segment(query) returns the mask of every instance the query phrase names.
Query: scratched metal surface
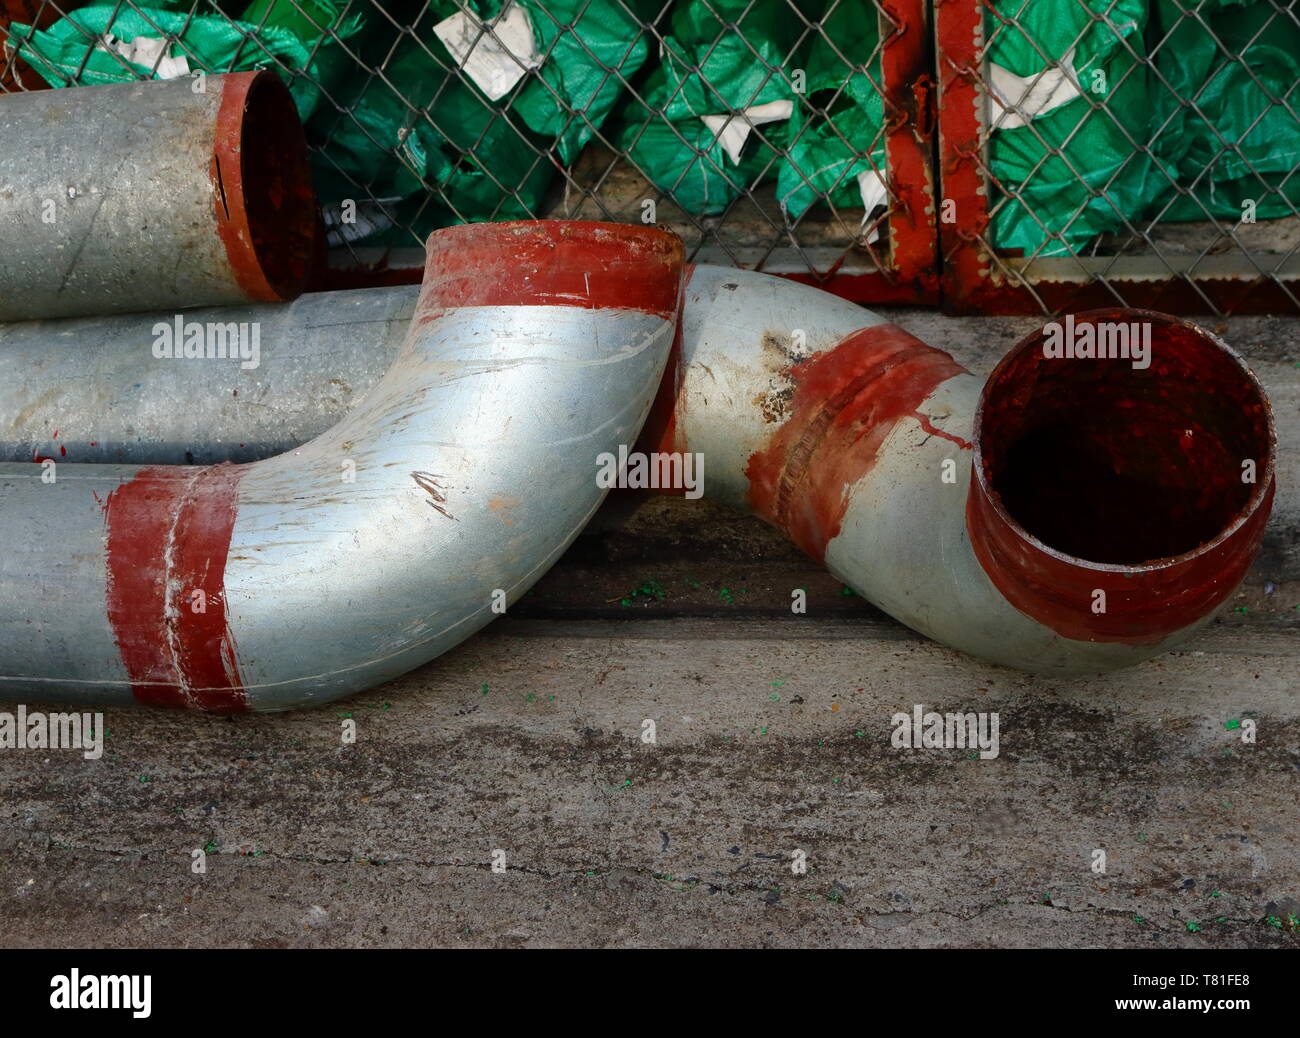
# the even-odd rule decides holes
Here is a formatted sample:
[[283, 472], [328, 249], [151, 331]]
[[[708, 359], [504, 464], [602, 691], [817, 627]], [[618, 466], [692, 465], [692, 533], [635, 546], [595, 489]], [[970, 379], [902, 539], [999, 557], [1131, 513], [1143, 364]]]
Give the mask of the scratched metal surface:
[[[250, 709], [272, 710], [325, 701], [395, 677], [464, 639], [494, 618], [494, 593], [515, 602], [563, 551], [591, 517], [604, 495], [585, 467], [551, 465], [557, 449], [596, 456], [634, 439], [654, 396], [672, 338], [672, 323], [651, 313], [559, 306], [449, 308], [416, 323], [389, 371], [347, 417], [305, 445], [246, 467], [231, 502], [224, 581], [208, 593], [219, 598]], [[103, 655], [116, 637], [127, 653], [127, 636], [114, 613], [115, 589], [158, 562], [150, 553], [174, 550], [166, 537], [153, 546], [130, 511], [120, 524], [113, 517], [119, 492], [142, 475], [140, 466], [59, 464], [56, 482], [43, 481], [44, 465], [0, 463], [0, 522], [13, 546], [0, 563], [0, 695], [10, 700], [46, 696], [121, 705], [143, 681]], [[177, 469], [167, 475], [172, 481], [219, 479], [222, 469]], [[216, 497], [195, 497], [199, 511], [212, 511]], [[196, 574], [187, 587], [210, 586], [212, 575]], [[33, 617], [33, 586], [43, 588], [38, 616]], [[170, 633], [130, 634], [154, 642]]]
[[216, 115], [223, 95], [217, 79], [201, 94], [186, 80], [166, 85], [147, 83], [123, 84], [72, 93], [56, 90], [0, 95], [0, 224], [5, 230], [6, 246], [0, 256], [0, 320], [21, 320], [33, 314], [122, 312], [153, 307], [236, 301], [246, 297], [236, 283], [222, 241], [217, 235], [210, 173]]

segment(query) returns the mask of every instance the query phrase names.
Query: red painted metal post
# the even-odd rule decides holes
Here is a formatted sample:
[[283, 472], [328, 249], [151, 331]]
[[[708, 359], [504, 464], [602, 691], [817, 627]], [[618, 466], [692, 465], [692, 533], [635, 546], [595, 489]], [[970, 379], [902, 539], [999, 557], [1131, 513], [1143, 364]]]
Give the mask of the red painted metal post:
[[881, 82], [885, 114], [885, 171], [889, 188], [888, 253], [877, 257], [883, 269], [863, 273], [844, 271], [844, 259], [825, 276], [781, 272], [784, 277], [819, 287], [858, 303], [936, 304], [939, 300], [938, 237], [936, 227], [936, 181], [933, 165], [935, 120], [932, 37], [927, 0], [881, 0]]
[[882, 5], [883, 16], [892, 22], [892, 30], [885, 39], [882, 57], [882, 76], [887, 117], [886, 130], [887, 173], [894, 203], [890, 216], [889, 231], [891, 272], [899, 282], [913, 286], [920, 302], [936, 302], [939, 285], [936, 185], [933, 166], [934, 82], [932, 71], [932, 38], [927, 0], [893, 0]]
[[983, 31], [983, 5], [977, 0], [934, 0], [935, 24], [935, 60], [939, 86], [937, 99], [940, 191], [938, 231], [942, 262], [942, 298], [945, 311], [956, 313], [978, 312], [977, 292], [988, 279], [988, 260], [980, 246], [989, 222], [987, 189], [983, 172], [984, 133], [981, 123], [982, 94], [979, 88]]

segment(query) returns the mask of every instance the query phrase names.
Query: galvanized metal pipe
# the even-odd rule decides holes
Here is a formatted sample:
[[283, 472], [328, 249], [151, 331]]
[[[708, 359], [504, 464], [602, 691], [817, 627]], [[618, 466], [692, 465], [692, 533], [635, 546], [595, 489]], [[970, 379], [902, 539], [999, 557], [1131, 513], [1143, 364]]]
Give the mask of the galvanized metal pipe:
[[273, 72], [265, 71], [0, 95], [0, 225], [5, 231], [0, 257], [0, 322], [295, 298], [305, 285], [314, 246], [317, 219], [303, 132], [287, 89]]
[[[1041, 332], [1018, 344], [983, 385], [949, 356], [873, 315], [812, 289], [746, 272], [698, 267], [688, 282], [681, 338], [659, 450], [702, 452], [706, 459], [706, 493], [767, 519], [861, 595], [911, 628], [963, 652], [1027, 671], [1070, 675], [1137, 663], [1180, 643], [1210, 619], [1239, 583], [1258, 551], [1273, 498], [1275, 435], [1263, 389], [1238, 355], [1217, 338], [1186, 321], [1140, 310], [1077, 315], [1077, 323], [1148, 322], [1152, 328], [1151, 367], [1138, 370], [1129, 360], [1047, 359]], [[1080, 544], [1095, 555], [1069, 555]]]
[[[951, 359], [859, 307], [787, 280], [701, 265], [689, 277], [680, 333], [646, 449], [703, 452], [708, 496], [773, 521], [854, 589], [903, 622], [947, 645], [1021, 669], [1065, 674], [1101, 670], [1139, 661], [1180, 643], [1213, 615], [1239, 582], [1257, 550], [1273, 495], [1274, 434], [1263, 391], [1240, 359], [1218, 339], [1183, 321], [1152, 314], [1154, 363], [1149, 372], [1084, 360], [1034, 364], [1041, 343], [1033, 336], [1011, 353], [985, 387]], [[260, 370], [153, 361], [141, 345], [149, 330], [140, 323], [129, 334], [78, 321], [0, 329], [0, 351], [29, 361], [45, 350], [58, 359], [20, 392], [0, 388], [0, 416], [22, 412], [47, 431], [19, 442], [13, 423], [0, 429], [5, 451], [22, 457], [59, 448], [48, 429], [74, 424], [68, 457], [101, 450], [91, 433], [121, 421], [112, 450], [145, 451], [155, 460], [171, 460], [181, 451], [248, 449], [270, 442], [279, 447], [328, 423], [342, 402], [329, 380], [341, 377], [356, 391], [371, 382], [395, 342], [392, 318], [410, 309], [412, 289], [394, 288], [306, 297], [292, 308], [264, 308], [270, 331]], [[1162, 457], [1135, 441], [1175, 443], [1180, 457], [1199, 443], [1213, 445], [1188, 469], [1164, 455], [1165, 470], [1135, 473], [1157, 492], [1146, 522], [1159, 530], [1184, 521], [1189, 494], [1213, 529], [1188, 550], [1165, 558], [1091, 563], [1052, 544], [1077, 543], [1081, 532], [1057, 513], [1032, 516], [1047, 534], [1034, 536], [1006, 510], [1004, 491], [1025, 508], [1024, 479], [1036, 459], [1012, 455], [1027, 429], [1049, 429], [1052, 415], [1065, 415], [1087, 440], [1036, 471], [1044, 500], [1079, 478], [1083, 447], [1118, 460]], [[73, 342], [88, 344], [89, 383], [64, 383], [74, 368]], [[1255, 483], [1232, 483], [1244, 459], [1255, 461]], [[1113, 406], [1117, 398], [1160, 403], [1144, 412]], [[294, 341], [309, 342], [318, 367], [306, 367]], [[113, 403], [101, 417], [92, 384]], [[1112, 531], [1111, 545], [1135, 539], [1123, 528]], [[135, 342], [129, 355], [112, 340]]]
[[409, 331], [391, 368], [341, 422], [297, 449], [253, 464], [201, 466], [0, 464], [0, 524], [11, 547], [0, 558], [0, 692], [4, 697], [114, 704], [134, 701], [215, 711], [282, 710], [324, 702], [398, 676], [462, 641], [530, 587], [569, 544], [603, 499], [594, 458], [635, 438], [651, 403], [671, 345], [683, 274], [681, 241], [655, 229], [584, 223], [527, 223], [459, 227], [431, 236], [425, 280]]
[[[0, 324], [0, 363], [22, 377], [0, 380], [0, 461], [55, 461], [61, 463], [208, 464], [262, 460], [299, 446], [333, 426], [390, 368], [405, 338], [420, 291], [418, 285], [309, 294], [287, 304], [254, 304], [165, 312]], [[156, 356], [184, 339], [186, 332], [214, 340], [219, 329], [226, 356]], [[256, 364], [243, 360], [231, 346], [236, 337], [257, 339]]]

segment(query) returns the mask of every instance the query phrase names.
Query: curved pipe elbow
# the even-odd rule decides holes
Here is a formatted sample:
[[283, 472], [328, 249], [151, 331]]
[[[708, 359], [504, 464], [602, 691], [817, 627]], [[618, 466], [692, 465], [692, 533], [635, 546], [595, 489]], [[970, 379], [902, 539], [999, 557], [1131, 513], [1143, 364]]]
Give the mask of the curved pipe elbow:
[[[704, 454], [708, 497], [763, 516], [860, 594], [905, 624], [953, 648], [1023, 670], [1065, 674], [1103, 670], [1140, 661], [1177, 645], [1208, 620], [1237, 586], [1257, 552], [1274, 490], [1274, 432], [1263, 391], [1235, 352], [1185, 321], [1142, 312], [1083, 315], [1077, 322], [1150, 324], [1151, 364], [1045, 358], [1041, 336], [1026, 339], [983, 384], [950, 358], [856, 305], [778, 277], [699, 265], [689, 276], [677, 342], [644, 443], [653, 449]], [[130, 337], [144, 342], [151, 318], [37, 323], [0, 328], [0, 344], [10, 353], [44, 360], [42, 375], [7, 391], [11, 411], [73, 431], [72, 457], [147, 452], [151, 460], [178, 461], [186, 451], [225, 453], [231, 440], [286, 446], [326, 428], [341, 409], [332, 388], [342, 372], [357, 387], [373, 383], [399, 345], [398, 328], [413, 306], [413, 289], [328, 293], [285, 307], [212, 312], [208, 316], [260, 320], [268, 331], [259, 370], [125, 361], [118, 343]], [[68, 387], [88, 347], [97, 385], [115, 404], [106, 417], [93, 397]], [[251, 374], [271, 407], [234, 405]], [[8, 456], [32, 456], [38, 445], [2, 429]], [[168, 396], [195, 401], [190, 412], [156, 406]], [[57, 382], [63, 394], [52, 404], [43, 394]], [[297, 344], [310, 341], [310, 364]]]
[[597, 224], [526, 223], [464, 226], [431, 236], [425, 280], [407, 335], [389, 371], [338, 425], [288, 453], [249, 464], [204, 467], [61, 465], [52, 485], [31, 465], [0, 465], [0, 515], [13, 548], [0, 561], [0, 684], [5, 694], [105, 703], [133, 701], [219, 711], [283, 710], [327, 701], [388, 680], [442, 653], [484, 625], [540, 577], [583, 527], [604, 496], [596, 481], [596, 455], [635, 439], [653, 398], [673, 339], [682, 275], [681, 242], [658, 230]]
[[760, 274], [699, 266], [688, 281], [673, 414], [661, 449], [703, 453], [709, 474], [705, 493], [763, 516], [867, 600], [915, 630], [963, 652], [1026, 671], [1076, 675], [1132, 664], [1176, 646], [1211, 618], [1244, 577], [1259, 548], [1273, 497], [1275, 436], [1264, 392], [1241, 358], [1215, 337], [1188, 322], [1142, 310], [1078, 315], [1060, 334], [1114, 327], [1149, 337], [1146, 368], [1127, 358], [1046, 357], [1043, 330], [1023, 341], [1003, 360], [985, 385], [942, 352], [871, 314], [816, 290]]

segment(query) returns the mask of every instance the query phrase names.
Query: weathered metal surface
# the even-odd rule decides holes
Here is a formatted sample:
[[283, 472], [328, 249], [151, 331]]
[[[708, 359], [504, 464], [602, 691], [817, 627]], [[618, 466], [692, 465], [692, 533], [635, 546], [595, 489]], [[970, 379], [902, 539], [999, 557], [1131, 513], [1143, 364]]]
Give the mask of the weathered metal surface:
[[287, 90], [272, 72], [0, 95], [0, 224], [5, 230], [5, 247], [0, 253], [0, 320], [7, 321], [294, 298], [305, 285], [315, 234], [315, 211], [304, 137]]
[[[1011, 606], [972, 549], [966, 518], [980, 382], [950, 358], [861, 308], [822, 292], [772, 277], [717, 267], [696, 267], [688, 281], [679, 338], [643, 443], [648, 450], [702, 453], [706, 496], [773, 521], [848, 584], [906, 624], [968, 652], [1028, 669], [1099, 669], [1144, 658], [1186, 636], [1224, 601], [1258, 551], [1271, 479], [1271, 447], [1259, 452], [1260, 490], [1250, 529], [1233, 540], [1231, 557], [1196, 578], [1214, 585], [1171, 623], [1151, 617], [1150, 631], [1169, 636], [1153, 643], [1141, 632], [1129, 632], [1109, 646], [1092, 642], [1105, 625], [1073, 638]], [[134, 428], [140, 450], [168, 460], [183, 449], [221, 452], [225, 436], [247, 436], [246, 445], [292, 437], [285, 415], [323, 424], [337, 402], [328, 387], [328, 371], [345, 371], [352, 387], [365, 386], [394, 340], [391, 317], [410, 304], [412, 289], [394, 288], [337, 294], [300, 301], [268, 341], [257, 406], [234, 410], [235, 366], [222, 367], [205, 390], [196, 366], [174, 366], [157, 376], [142, 352], [112, 373], [112, 395], [123, 407], [114, 419]], [[294, 325], [311, 313], [332, 327], [313, 348], [326, 368], [301, 370], [293, 349]], [[47, 425], [69, 410], [84, 424], [70, 455], [87, 449], [84, 437], [97, 426], [83, 389], [71, 400], [40, 402]], [[1184, 322], [1156, 316], [1165, 328], [1187, 330], [1232, 371], [1247, 370], [1221, 343]], [[194, 403], [185, 414], [158, 421], [161, 382]], [[1204, 401], [1183, 395], [1172, 412], [1194, 423]], [[34, 347], [56, 324], [11, 327], [5, 334], [30, 335]], [[331, 324], [363, 303], [366, 316], [357, 328]], [[48, 376], [11, 400], [30, 409]], [[1093, 621], [1090, 601], [1067, 606], [1085, 627]], [[1262, 391], [1247, 372], [1240, 386], [1264, 407]], [[1163, 582], [1161, 592], [1188, 601], [1189, 587]], [[1134, 581], [1141, 566], [1116, 569], [1116, 580]], [[1150, 519], [1156, 524], [1174, 516], [1171, 502]], [[1228, 393], [1220, 371], [1209, 381]]]
[[0, 461], [185, 465], [257, 461], [297, 447], [332, 427], [391, 366], [407, 332], [419, 292], [416, 286], [310, 294], [287, 304], [255, 304], [190, 310], [182, 316], [186, 328], [257, 330], [257, 366], [246, 366], [239, 357], [156, 357], [152, 348], [162, 333], [174, 341], [175, 314], [164, 312], [0, 324], [0, 363], [24, 377], [0, 380]]
[[106, 704], [135, 701], [218, 710], [282, 710], [326, 701], [392, 678], [460, 643], [528, 589], [570, 543], [605, 496], [597, 480], [597, 455], [635, 440], [663, 371], [680, 296], [681, 243], [663, 231], [609, 225], [544, 223], [469, 226], [438, 232], [430, 239], [429, 277], [403, 346], [388, 373], [339, 424], [290, 453], [239, 466], [0, 465], [0, 526], [16, 545], [0, 562], [0, 696]]
[[[1185, 581], [1169, 580], [1169, 567], [1154, 564], [1153, 589], [1196, 602], [1176, 612], [1179, 622], [1099, 642], [1091, 629], [1069, 636], [1011, 603], [973, 552], [967, 521], [975, 434], [973, 424], [982, 383], [947, 356], [852, 306], [805, 296], [808, 290], [746, 272], [696, 268], [688, 284], [680, 363], [684, 372], [673, 423], [673, 448], [704, 454], [708, 495], [767, 517], [862, 596], [908, 626], [961, 651], [1022, 670], [1063, 674], [1093, 672], [1138, 662], [1176, 645], [1209, 620], [1238, 582], [1255, 554], [1271, 498], [1272, 440], [1259, 445], [1260, 495], [1252, 504], [1253, 525], [1234, 541], [1233, 556], [1208, 575], [1197, 565], [1180, 571]], [[1149, 415], [1146, 433], [1173, 436], [1194, 419], [1182, 397], [1167, 413]], [[1112, 578], [1144, 581], [1144, 566], [1107, 567]], [[1229, 366], [1240, 361], [1212, 337], [1196, 333]], [[1114, 448], [1122, 451], [1136, 433], [1121, 426], [1114, 431]], [[1069, 602], [1087, 628], [1093, 600]], [[1173, 502], [1150, 522], [1170, 521], [1179, 505]], [[1200, 595], [1199, 582], [1216, 581], [1213, 595]], [[1263, 392], [1240, 364], [1251, 393]], [[1079, 387], [1077, 406], [1087, 406], [1086, 386]], [[1225, 524], [1231, 532], [1239, 520], [1234, 514]]]
[[[934, 142], [934, 83], [931, 69], [932, 35], [928, 4], [921, 0], [897, 0], [882, 4], [882, 18], [891, 24], [882, 35], [881, 69], [886, 119], [887, 172], [893, 202], [888, 221], [890, 269], [884, 272], [884, 281], [912, 288], [912, 303], [936, 301], [939, 286], [937, 213], [933, 164]], [[826, 286], [838, 295], [860, 301], [908, 301], [905, 297], [839, 277]]]

